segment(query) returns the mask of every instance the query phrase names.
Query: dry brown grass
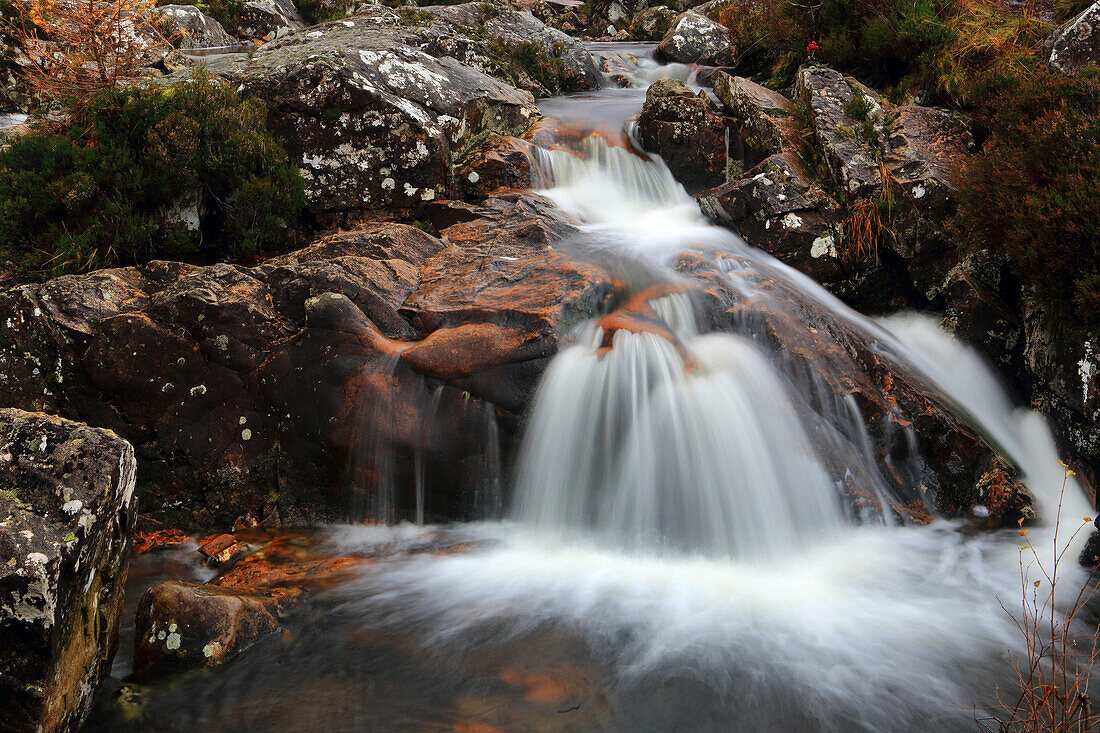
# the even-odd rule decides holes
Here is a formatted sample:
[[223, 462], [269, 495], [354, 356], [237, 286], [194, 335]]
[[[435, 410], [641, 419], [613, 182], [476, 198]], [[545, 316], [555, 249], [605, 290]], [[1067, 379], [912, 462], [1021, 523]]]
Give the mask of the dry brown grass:
[[861, 199], [851, 202], [848, 207], [848, 216], [843, 225], [843, 235], [841, 243], [842, 255], [851, 261], [858, 261], [873, 259], [877, 263], [879, 259], [879, 247], [888, 240], [896, 242], [896, 236], [891, 227], [893, 208], [893, 179], [881, 162], [882, 191], [879, 197], [872, 199]]
[[[997, 704], [988, 709], [992, 716], [978, 721], [985, 730], [1003, 733], [1091, 733], [1100, 729], [1100, 712], [1093, 709], [1088, 692], [1093, 667], [1100, 652], [1100, 628], [1094, 628], [1090, 634], [1081, 632], [1078, 618], [1095, 591], [1095, 569], [1064, 611], [1055, 605], [1055, 592], [1064, 582], [1062, 569], [1077, 558], [1064, 556], [1076, 537], [1090, 525], [1092, 519], [1086, 516], [1067, 542], [1060, 543], [1056, 526], [1049, 557], [1030, 543], [1027, 529], [1018, 530], [1025, 543], [1020, 550], [1021, 599], [1017, 610], [1012, 612], [1002, 603], [1002, 608], [1011, 615], [1026, 644], [1026, 656], [1013, 655], [1010, 659], [1016, 688], [1006, 697], [998, 690]], [[1062, 505], [1060, 500], [1056, 520], [1060, 522]]]

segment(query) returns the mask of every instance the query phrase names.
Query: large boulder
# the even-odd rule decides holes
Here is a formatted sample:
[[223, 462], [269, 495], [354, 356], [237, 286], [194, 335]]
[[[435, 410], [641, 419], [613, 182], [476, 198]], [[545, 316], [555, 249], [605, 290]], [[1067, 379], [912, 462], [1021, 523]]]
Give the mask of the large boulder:
[[657, 58], [684, 63], [696, 63], [717, 66], [731, 65], [734, 61], [736, 51], [729, 38], [729, 30], [720, 24], [695, 11], [689, 11], [680, 15], [656, 49]]
[[726, 123], [706, 93], [696, 94], [679, 80], [661, 79], [650, 86], [638, 122], [638, 132], [641, 143], [648, 150], [661, 156], [675, 177], [691, 192], [714, 186], [726, 180], [727, 168], [727, 150]]
[[892, 120], [886, 128], [888, 150], [883, 157], [892, 208], [892, 228], [895, 234], [888, 243], [905, 262], [916, 289], [930, 300], [938, 297], [938, 291], [953, 263], [960, 259], [955, 254], [955, 238], [946, 228], [955, 214], [958, 176], [975, 147], [968, 120], [958, 114], [914, 105], [906, 105], [896, 109]]
[[183, 49], [198, 49], [231, 46], [237, 43], [236, 39], [229, 35], [218, 21], [205, 14], [194, 5], [164, 5], [155, 9], [155, 16], [161, 26], [167, 30], [174, 46]]
[[245, 4], [237, 32], [245, 39], [275, 38], [303, 28], [305, 24], [293, 0], [248, 0]]
[[[548, 26], [529, 12], [495, 7], [484, 3], [463, 3], [457, 5], [427, 6], [417, 12], [433, 15], [437, 22], [416, 28], [421, 38], [420, 47], [433, 55], [454, 57], [493, 76], [510, 82], [539, 96], [598, 89], [602, 84], [603, 79], [596, 61], [582, 43], [559, 30]], [[374, 17], [379, 17], [382, 11], [374, 11]]]
[[665, 5], [658, 5], [641, 9], [634, 17], [630, 25], [630, 32], [636, 40], [655, 42], [663, 40], [678, 16], [676, 12]]
[[758, 160], [788, 148], [797, 149], [799, 145], [795, 103], [781, 94], [741, 77], [737, 77], [720, 70], [713, 75], [713, 92], [723, 104], [726, 112], [734, 122], [733, 131], [736, 139], [747, 148], [746, 152], [747, 158]]
[[1070, 75], [1075, 75], [1087, 66], [1100, 64], [1100, 2], [1096, 2], [1054, 32], [1048, 42], [1051, 49], [1050, 64], [1053, 68]]
[[13, 732], [44, 733], [78, 730], [89, 710], [95, 691], [108, 673], [117, 644], [129, 555], [136, 514], [133, 499], [136, 463], [132, 446], [113, 433], [44, 414], [5, 409], [0, 410], [0, 639], [0, 729]]
[[213, 59], [207, 65], [208, 70], [238, 86], [246, 95], [260, 97], [269, 107], [273, 129], [282, 136], [305, 177], [308, 208], [324, 222], [339, 222], [369, 211], [415, 212], [437, 197], [445, 197], [451, 182], [452, 156], [474, 135], [487, 131], [511, 136], [524, 132], [538, 114], [531, 97], [447, 56], [436, 58], [403, 42], [410, 40], [401, 29], [383, 27], [377, 22], [352, 19], [323, 24], [266, 45], [250, 57], [230, 56]]
[[247, 511], [273, 525], [372, 517], [407, 516], [416, 506], [404, 490], [418, 470], [427, 476], [425, 509], [430, 516], [455, 517], [470, 511], [470, 499], [499, 468], [500, 445], [514, 439], [538, 377], [570, 324], [605, 307], [613, 288], [609, 277], [596, 267], [573, 262], [553, 247], [577, 229], [545, 199], [529, 193], [497, 193], [477, 205], [433, 202], [424, 215], [436, 221], [446, 242], [408, 225], [376, 223], [325, 236], [309, 247], [248, 267], [224, 264], [203, 267], [164, 262], [59, 279], [0, 292], [0, 403], [50, 410], [111, 427], [134, 443], [142, 457], [147, 513], [171, 526], [200, 529], [227, 526]]
[[881, 101], [877, 94], [853, 79], [827, 67], [804, 67], [798, 71], [796, 83], [799, 98], [809, 112], [813, 135], [832, 180], [846, 195], [853, 198], [875, 196], [881, 191], [882, 178], [879, 160], [885, 147], [882, 124], [885, 120]]

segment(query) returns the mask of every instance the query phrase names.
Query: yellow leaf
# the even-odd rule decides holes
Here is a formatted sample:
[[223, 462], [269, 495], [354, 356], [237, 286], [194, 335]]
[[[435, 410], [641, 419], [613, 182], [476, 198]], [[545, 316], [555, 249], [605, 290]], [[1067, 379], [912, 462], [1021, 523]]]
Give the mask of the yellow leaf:
[[1038, 588], [1041, 584], [1041, 581], [1035, 581], [1034, 583], [1034, 587]]
[[1021, 529], [1023, 530], [1018, 530], [1018, 534], [1022, 536], [1024, 536], [1028, 533], [1029, 529]]

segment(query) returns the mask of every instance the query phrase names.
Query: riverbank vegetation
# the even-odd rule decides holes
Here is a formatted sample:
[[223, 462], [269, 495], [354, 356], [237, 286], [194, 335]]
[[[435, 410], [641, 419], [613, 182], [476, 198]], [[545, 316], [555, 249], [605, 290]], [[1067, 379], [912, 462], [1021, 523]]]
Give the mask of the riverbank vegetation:
[[720, 16], [739, 52], [739, 69], [776, 88], [789, 87], [800, 64], [820, 62], [845, 71], [884, 91], [887, 98], [898, 104], [911, 100], [964, 111], [972, 117], [982, 152], [971, 157], [960, 176], [960, 208], [956, 225], [961, 249], [1001, 251], [1007, 256], [1011, 273], [1036, 293], [1047, 314], [1046, 325], [1056, 331], [1100, 332], [1100, 191], [1100, 76], [1095, 68], [1070, 77], [1050, 68], [1044, 41], [1059, 23], [1069, 19], [1089, 5], [1085, 0], [1053, 0], [1024, 3], [990, 0], [828, 0], [810, 5], [778, 0], [757, 0], [746, 8], [739, 4], [727, 6]]
[[219, 81], [200, 75], [194, 80], [169, 86], [147, 85], [97, 91], [87, 101], [81, 116], [19, 136], [0, 156], [0, 259], [9, 261], [19, 279], [37, 279], [166, 256], [241, 257], [285, 244], [305, 203], [298, 170], [287, 164], [285, 151], [266, 126], [266, 110], [259, 102], [241, 99], [235, 90]]

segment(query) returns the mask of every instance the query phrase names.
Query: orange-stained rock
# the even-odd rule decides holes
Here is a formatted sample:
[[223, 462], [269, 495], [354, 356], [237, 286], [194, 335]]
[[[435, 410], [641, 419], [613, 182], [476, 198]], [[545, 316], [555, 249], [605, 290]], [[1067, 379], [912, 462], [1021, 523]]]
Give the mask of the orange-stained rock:
[[545, 355], [545, 351], [531, 335], [521, 330], [488, 323], [478, 323], [438, 329], [423, 340], [402, 352], [400, 359], [417, 372], [443, 379], [460, 379], [505, 364], [523, 361]]
[[371, 561], [364, 557], [328, 557], [316, 555], [312, 537], [305, 533], [279, 533], [258, 528], [247, 528], [235, 533], [210, 536], [200, 541], [200, 553], [218, 559], [229, 552], [245, 556], [216, 578], [203, 585], [170, 581], [151, 587], [143, 597], [137, 613], [134, 670], [137, 678], [148, 678], [173, 670], [220, 664], [258, 640], [285, 631], [282, 620], [313, 592], [356, 577], [354, 571]]
[[149, 532], [138, 531], [134, 536], [133, 552], [142, 553], [161, 548], [176, 546], [190, 541], [191, 537], [179, 529], [168, 529]]
[[216, 562], [223, 563], [227, 562], [246, 553], [249, 549], [244, 545], [238, 542], [233, 534], [219, 534], [205, 537], [199, 540], [199, 552]]
[[634, 333], [648, 332], [664, 338], [676, 346], [683, 356], [687, 358], [687, 353], [683, 346], [661, 318], [656, 313], [650, 304], [652, 299], [678, 292], [683, 288], [674, 285], [664, 284], [649, 287], [633, 295], [621, 306], [614, 311], [598, 320], [595, 324], [604, 331], [600, 352], [612, 349], [615, 334], [619, 331]]
[[455, 174], [455, 178], [465, 197], [470, 200], [483, 199], [495, 190], [502, 188], [528, 189], [534, 186], [530, 154], [531, 144], [522, 139], [492, 134], [480, 148], [466, 158]]

